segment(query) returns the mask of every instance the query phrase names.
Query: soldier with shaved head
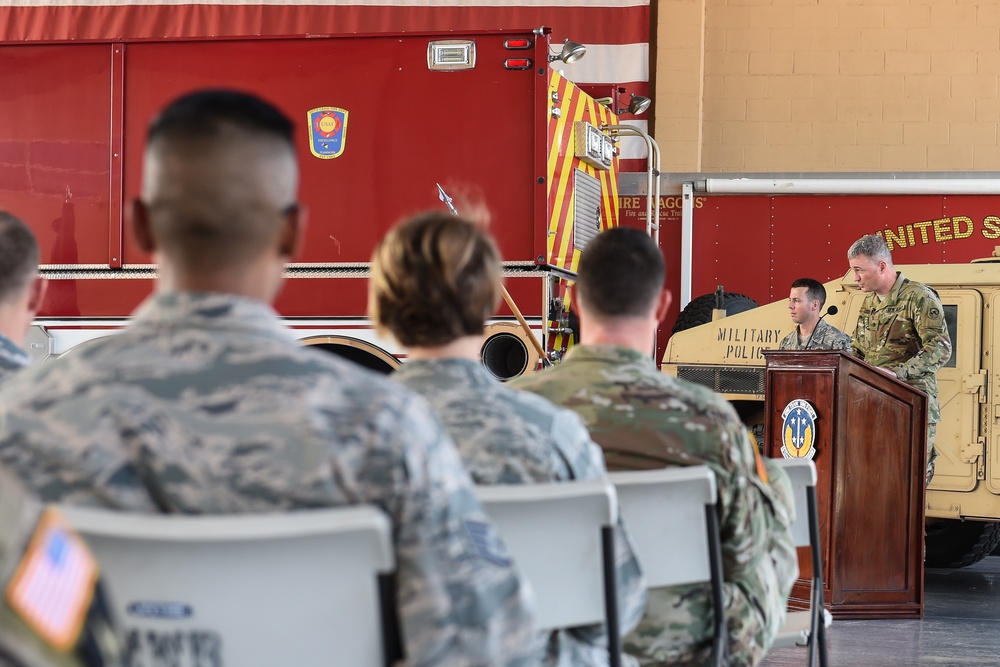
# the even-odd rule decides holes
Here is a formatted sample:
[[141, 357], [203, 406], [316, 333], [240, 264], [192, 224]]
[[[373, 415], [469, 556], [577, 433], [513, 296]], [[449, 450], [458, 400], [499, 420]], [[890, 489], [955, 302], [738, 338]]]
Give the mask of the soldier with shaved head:
[[[603, 232], [588, 243], [581, 256], [573, 297], [581, 322], [581, 344], [571, 349], [559, 365], [513, 382], [514, 387], [534, 392], [579, 413], [595, 441], [604, 449], [609, 470], [647, 469], [704, 464], [714, 471], [718, 488], [729, 646], [727, 665], [749, 667], [760, 663], [784, 620], [787, 598], [798, 571], [796, 553], [788, 530], [794, 508], [789, 480], [779, 468], [759, 459], [732, 405], [709, 389], [660, 373], [651, 355], [657, 325], [670, 304], [671, 293], [664, 289], [665, 264], [657, 244], [646, 234], [635, 229], [617, 228]], [[645, 613], [637, 628], [625, 639], [625, 647], [644, 666], [707, 665], [715, 627], [708, 583], [650, 589]]]
[[38, 276], [39, 250], [37, 242], [32, 232], [21, 220], [6, 212], [0, 211], [0, 381], [30, 364], [31, 359], [22, 347], [29, 327], [44, 298], [46, 290], [46, 281]]
[[18, 376], [0, 392], [0, 461], [11, 466], [43, 500], [101, 506], [135, 512], [198, 513], [248, 513], [371, 503], [383, 508], [392, 523], [397, 569], [395, 598], [406, 665], [526, 665], [539, 649], [523, 583], [479, 503], [455, 447], [422, 399], [403, 387], [329, 354], [301, 347], [269, 305], [279, 291], [285, 264], [295, 252], [302, 229], [293, 125], [280, 111], [256, 97], [232, 91], [203, 91], [186, 96], [169, 105], [149, 128], [141, 198], [133, 210], [134, 237], [158, 264], [157, 292], [138, 309], [127, 329]]

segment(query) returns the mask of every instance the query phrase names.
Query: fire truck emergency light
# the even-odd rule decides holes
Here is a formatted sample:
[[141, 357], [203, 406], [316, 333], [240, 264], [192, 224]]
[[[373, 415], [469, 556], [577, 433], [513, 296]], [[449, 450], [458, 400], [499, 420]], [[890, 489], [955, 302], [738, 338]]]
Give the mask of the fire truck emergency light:
[[564, 42], [563, 47], [559, 54], [548, 54], [549, 62], [553, 62], [559, 60], [567, 64], [573, 63], [581, 59], [586, 53], [586, 48], [584, 45], [571, 41], [567, 38]]
[[627, 108], [619, 108], [617, 112], [619, 114], [628, 112], [634, 115], [638, 115], [644, 113], [649, 107], [651, 103], [650, 99], [644, 96], [638, 96], [632, 92], [630, 101]]
[[427, 55], [428, 61], [428, 68], [433, 71], [450, 71], [474, 69], [476, 57], [475, 42], [471, 40], [438, 40], [429, 42]]

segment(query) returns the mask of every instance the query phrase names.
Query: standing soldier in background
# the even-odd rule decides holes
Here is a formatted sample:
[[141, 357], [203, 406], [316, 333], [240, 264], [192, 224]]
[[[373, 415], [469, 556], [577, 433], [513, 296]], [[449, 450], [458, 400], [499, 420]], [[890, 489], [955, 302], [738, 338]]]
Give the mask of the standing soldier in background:
[[[717, 481], [729, 641], [729, 667], [749, 667], [761, 663], [786, 617], [787, 599], [798, 573], [797, 555], [789, 530], [795, 512], [790, 480], [776, 464], [758, 457], [732, 405], [709, 389], [660, 373], [651, 356], [656, 328], [670, 304], [671, 294], [663, 288], [666, 267], [659, 248], [649, 236], [635, 229], [613, 228], [590, 240], [581, 257], [572, 302], [580, 317], [582, 338], [558, 366], [513, 381], [513, 386], [540, 394], [580, 414], [593, 439], [604, 449], [609, 470], [647, 469], [704, 464], [713, 470]], [[645, 617], [625, 641], [625, 648], [645, 666], [705, 664], [711, 652], [714, 627], [709, 583], [650, 589]]]
[[483, 665], [517, 667], [530, 664], [538, 643], [526, 587], [479, 502], [459, 455], [424, 400], [398, 384], [331, 355], [301, 346], [270, 306], [280, 289], [284, 268], [298, 246], [304, 223], [297, 202], [298, 170], [292, 121], [257, 97], [230, 91], [201, 91], [172, 102], [150, 126], [143, 165], [142, 198], [134, 204], [132, 223], [138, 246], [153, 256], [158, 268], [156, 290], [120, 334], [95, 341], [71, 354], [18, 374], [0, 390], [0, 456], [42, 500], [144, 512], [207, 514], [271, 512], [362, 504], [380, 506], [391, 522], [396, 565], [395, 600], [407, 666]]
[[29, 327], [42, 303], [46, 289], [46, 281], [38, 277], [39, 249], [33, 233], [22, 221], [6, 212], [0, 211], [0, 382], [12, 373], [29, 365], [31, 359], [22, 346]]
[[796, 323], [796, 329], [781, 341], [779, 350], [840, 350], [849, 351], [851, 347], [851, 337], [821, 319], [820, 313], [826, 300], [826, 290], [822, 283], [812, 278], [801, 278], [794, 281], [791, 287], [788, 306], [792, 321]]
[[884, 240], [878, 235], [867, 235], [852, 244], [848, 252], [850, 266], [862, 292], [868, 293], [862, 304], [852, 344], [854, 354], [868, 363], [928, 394], [927, 458], [926, 483], [930, 483], [934, 473], [934, 461], [937, 455], [934, 445], [936, 426], [940, 418], [936, 372], [951, 357], [952, 345], [945, 321], [942, 303], [935, 291], [926, 285], [909, 280], [894, 268], [890, 252]]

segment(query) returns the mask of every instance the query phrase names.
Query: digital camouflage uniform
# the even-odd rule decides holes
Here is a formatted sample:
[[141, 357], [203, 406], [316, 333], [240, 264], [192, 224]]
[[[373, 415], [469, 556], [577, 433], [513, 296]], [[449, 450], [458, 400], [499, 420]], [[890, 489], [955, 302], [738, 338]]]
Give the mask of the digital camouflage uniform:
[[[515, 387], [538, 393], [578, 413], [604, 451], [609, 470], [650, 469], [681, 465], [706, 464], [716, 473], [725, 578], [724, 593], [728, 618], [730, 665], [757, 665], [763, 658], [786, 617], [786, 601], [798, 573], [797, 555], [788, 530], [794, 517], [794, 501], [788, 476], [769, 462], [764, 463], [770, 483], [758, 476], [755, 452], [732, 406], [710, 390], [660, 373], [649, 356], [622, 346], [575, 346], [557, 367], [515, 380]], [[695, 584], [650, 590], [646, 612], [637, 629], [626, 638], [625, 647], [645, 665], [703, 665], [710, 657], [713, 626], [710, 584]]]
[[945, 320], [943, 306], [937, 294], [924, 284], [909, 280], [897, 271], [897, 279], [884, 300], [879, 299], [875, 292], [868, 293], [863, 301], [852, 345], [854, 354], [871, 365], [892, 370], [898, 378], [928, 395], [927, 460], [926, 482], [930, 483], [934, 473], [934, 461], [937, 455], [934, 445], [936, 425], [940, 419], [936, 373], [951, 357], [952, 345]]
[[[27, 622], [24, 615], [9, 601], [6, 591], [22, 567], [23, 561], [29, 558], [29, 548], [43, 512], [43, 506], [29, 497], [14, 477], [0, 467], [0, 667], [114, 667], [120, 664], [118, 640], [96, 580], [87, 578], [85, 590], [87, 597], [79, 600], [83, 620], [73, 647], [62, 650], [56, 648]], [[46, 608], [58, 613], [64, 612], [66, 607], [53, 608], [51, 598]], [[73, 548], [86, 549], [81, 541], [76, 541]]]
[[[603, 454], [574, 412], [557, 407], [544, 398], [505, 387], [480, 364], [464, 359], [410, 360], [393, 375], [395, 379], [427, 398], [454, 441], [474, 481], [479, 484], [510, 484], [603, 478], [606, 474]], [[608, 665], [607, 636], [603, 625], [551, 633], [543, 665], [579, 667]], [[621, 524], [615, 537], [621, 633], [627, 633], [639, 622], [646, 604], [646, 588], [630, 537]], [[635, 664], [626, 655], [623, 665]]]
[[301, 346], [280, 322], [273, 310], [259, 301], [219, 294], [172, 293], [152, 297], [137, 311], [130, 326], [120, 334], [87, 343], [66, 356], [18, 374], [0, 390], [0, 462], [12, 467], [44, 500], [144, 512], [201, 513], [267, 512], [371, 503], [383, 508], [392, 523], [397, 569], [396, 600], [408, 665], [529, 665], [539, 642], [527, 601], [529, 595], [481, 507], [458, 453], [424, 400], [395, 383], [331, 355]]
[[820, 319], [817, 324], [811, 337], [807, 337], [800, 345], [798, 333], [798, 326], [780, 342], [779, 350], [799, 350], [803, 349], [816, 350], [836, 350], [851, 351], [851, 337]]
[[29, 355], [19, 346], [6, 336], [0, 333], [0, 383], [8, 378], [14, 373], [30, 365], [31, 359]]

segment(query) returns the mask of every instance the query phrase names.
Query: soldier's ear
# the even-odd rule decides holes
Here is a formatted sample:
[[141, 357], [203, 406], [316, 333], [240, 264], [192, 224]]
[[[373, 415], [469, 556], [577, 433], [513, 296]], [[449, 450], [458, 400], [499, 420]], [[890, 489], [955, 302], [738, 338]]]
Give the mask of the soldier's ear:
[[152, 253], [157, 249], [155, 238], [150, 225], [148, 207], [141, 199], [137, 198], [133, 201], [131, 215], [131, 221], [134, 239], [140, 250], [147, 253]]
[[279, 240], [279, 252], [282, 256], [290, 259], [296, 256], [300, 248], [304, 233], [307, 215], [305, 207], [297, 203], [283, 211], [284, 221]]
[[672, 302], [672, 292], [668, 289], [663, 289], [657, 300], [656, 317], [657, 322], [662, 322], [666, 315]]

